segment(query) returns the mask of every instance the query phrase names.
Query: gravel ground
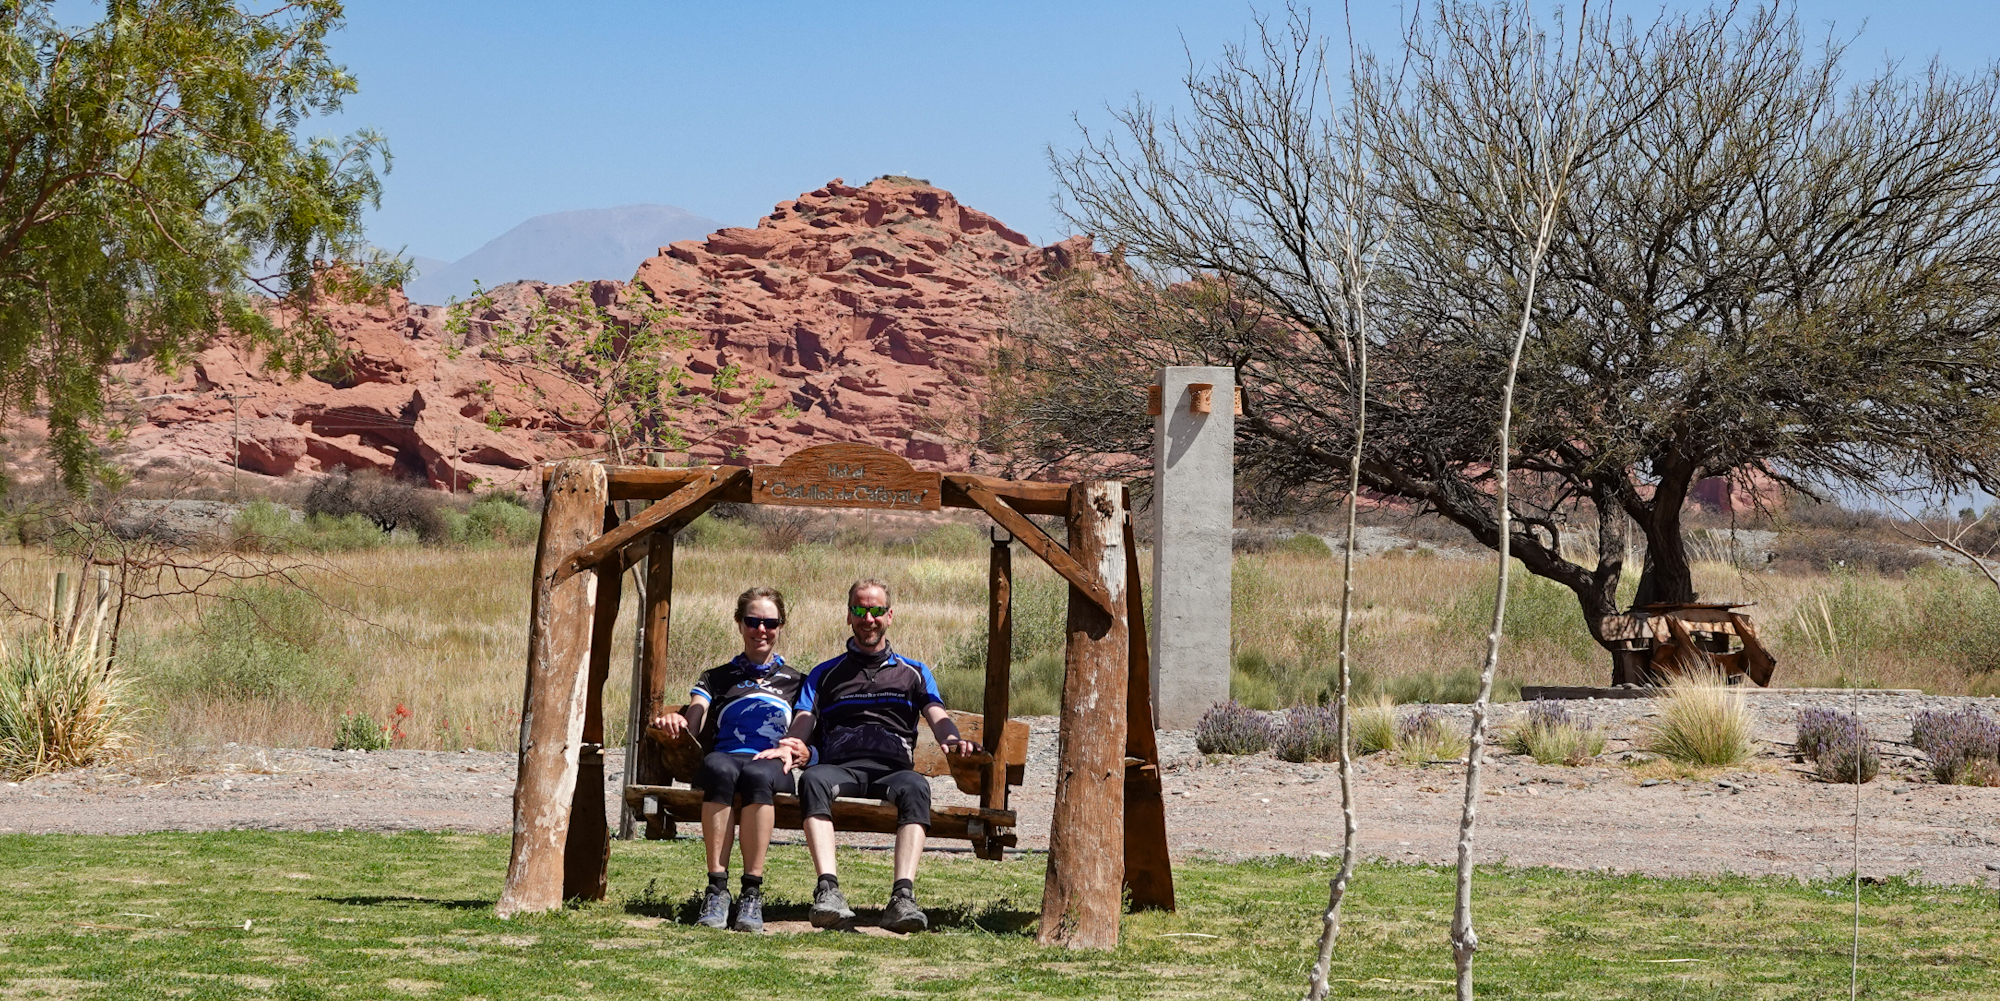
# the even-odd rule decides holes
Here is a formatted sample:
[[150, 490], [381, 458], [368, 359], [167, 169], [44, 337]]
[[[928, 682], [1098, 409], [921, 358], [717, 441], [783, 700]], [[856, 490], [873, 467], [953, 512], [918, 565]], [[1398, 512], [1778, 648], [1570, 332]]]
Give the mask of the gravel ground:
[[[1849, 696], [1756, 694], [1758, 753], [1753, 762], [1697, 780], [1675, 778], [1670, 769], [1631, 751], [1651, 699], [1571, 702], [1607, 726], [1611, 740], [1597, 764], [1570, 769], [1502, 753], [1488, 757], [1476, 854], [1481, 861], [1673, 875], [1725, 872], [1820, 877], [1848, 872], [1854, 859], [1855, 786], [1816, 783], [1788, 755], [1793, 711], [1808, 706], [1849, 707]], [[515, 756], [497, 752], [346, 751], [231, 747], [189, 750], [0, 785], [0, 832], [126, 834], [165, 830], [446, 829], [497, 834], [510, 829]], [[1171, 850], [1179, 858], [1337, 852], [1340, 828], [1337, 772], [1331, 764], [1292, 764], [1264, 755], [1207, 758], [1196, 750], [1191, 731], [1159, 734]], [[1921, 773], [1908, 740], [1910, 715], [1921, 709], [1974, 705], [2000, 712], [2000, 698], [1863, 696], [1859, 711], [1886, 751], [1882, 778], [1860, 788], [1859, 852], [1864, 876], [1911, 874], [1927, 882], [1958, 883], [1991, 878], [1987, 864], [2000, 865], [2000, 789], [1938, 786]], [[1397, 861], [1447, 863], [1454, 859], [1463, 767], [1386, 765], [1378, 756], [1356, 765], [1362, 854]], [[1046, 848], [1056, 752], [1055, 719], [1032, 717], [1027, 782], [1015, 794], [1023, 849]], [[1489, 732], [1497, 734], [1525, 706], [1495, 705]], [[971, 803], [945, 780], [933, 783], [938, 803]], [[886, 838], [858, 834], [854, 844], [886, 845]], [[622, 764], [615, 750], [606, 764], [614, 778]], [[1446, 713], [1469, 717], [1470, 707], [1445, 706]], [[616, 807], [615, 777], [607, 796]]]

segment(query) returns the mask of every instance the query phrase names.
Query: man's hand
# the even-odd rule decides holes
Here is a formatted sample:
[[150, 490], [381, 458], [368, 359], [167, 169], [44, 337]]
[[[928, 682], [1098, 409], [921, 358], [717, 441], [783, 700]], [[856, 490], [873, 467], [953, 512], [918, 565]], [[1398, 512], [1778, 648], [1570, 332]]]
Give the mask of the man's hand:
[[954, 754], [961, 755], [978, 753], [981, 749], [979, 745], [960, 736], [953, 736], [940, 743], [940, 747], [948, 754]]
[[670, 736], [678, 736], [688, 730], [688, 725], [684, 716], [677, 712], [664, 712], [654, 717], [651, 727], [665, 731]]

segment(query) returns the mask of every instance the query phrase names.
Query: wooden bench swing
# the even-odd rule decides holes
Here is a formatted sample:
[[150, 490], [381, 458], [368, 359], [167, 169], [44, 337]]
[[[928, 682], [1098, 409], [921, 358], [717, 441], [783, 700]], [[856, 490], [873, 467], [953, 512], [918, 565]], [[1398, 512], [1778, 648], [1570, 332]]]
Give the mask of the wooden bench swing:
[[[665, 705], [675, 534], [718, 502], [912, 511], [980, 509], [1008, 534], [995, 540], [989, 560], [988, 655], [982, 712], [952, 711], [962, 732], [985, 746], [985, 754], [946, 757], [921, 726], [917, 768], [929, 775], [948, 775], [980, 805], [933, 807], [932, 838], [969, 841], [978, 857], [997, 859], [1016, 842], [1009, 790], [1022, 782], [1028, 727], [1010, 718], [1012, 542], [1017, 541], [1070, 582], [1056, 787], [1042, 913], [1041, 942], [1089, 948], [1113, 947], [1126, 893], [1135, 909], [1173, 909], [1174, 896], [1150, 698], [1150, 666], [1129, 505], [1124, 485], [1106, 481], [1046, 483], [917, 470], [907, 460], [874, 446], [842, 443], [809, 447], [772, 466], [663, 468], [568, 460], [546, 470], [546, 500], [535, 566], [512, 851], [499, 915], [554, 909], [570, 898], [603, 899], [610, 846], [603, 767], [603, 687], [609, 677], [624, 572], [644, 560], [644, 591], [630, 733], [644, 726], [646, 708]], [[639, 742], [624, 795], [627, 823], [642, 817], [648, 838], [672, 836], [674, 822], [698, 820], [700, 791], [684, 786], [698, 765], [698, 749], [654, 731]], [[837, 830], [893, 832], [894, 808], [877, 800], [841, 798], [833, 809]], [[1056, 544], [1028, 515], [1060, 515], [1067, 521], [1068, 547]], [[796, 798], [780, 796], [775, 820], [781, 829], [801, 827]], [[619, 524], [611, 501], [651, 500], [644, 510]]]

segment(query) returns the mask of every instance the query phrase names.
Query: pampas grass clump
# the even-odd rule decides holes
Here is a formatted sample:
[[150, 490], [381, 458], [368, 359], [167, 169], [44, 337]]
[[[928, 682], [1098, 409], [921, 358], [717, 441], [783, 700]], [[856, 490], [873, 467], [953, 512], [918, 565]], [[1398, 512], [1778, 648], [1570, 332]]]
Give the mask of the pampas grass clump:
[[1394, 702], [1386, 697], [1378, 697], [1374, 700], [1351, 706], [1352, 718], [1350, 734], [1356, 753], [1367, 754], [1394, 749], [1396, 745], [1397, 726], [1393, 710]]
[[1742, 694], [1731, 692], [1719, 674], [1688, 674], [1670, 680], [1659, 703], [1657, 716], [1646, 724], [1645, 748], [1681, 764], [1704, 766], [1731, 765], [1750, 757], [1753, 714]]
[[103, 755], [127, 745], [136, 710], [130, 703], [127, 680], [114, 668], [106, 669], [95, 655], [95, 644], [65, 642], [37, 633], [0, 646], [0, 774], [15, 780], [48, 771], [90, 764]]

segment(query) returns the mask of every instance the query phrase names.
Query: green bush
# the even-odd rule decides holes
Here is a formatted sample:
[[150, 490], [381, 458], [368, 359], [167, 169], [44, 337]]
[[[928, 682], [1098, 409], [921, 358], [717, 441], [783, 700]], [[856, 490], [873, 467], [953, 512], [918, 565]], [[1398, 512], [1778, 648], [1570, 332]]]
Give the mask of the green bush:
[[[1068, 582], [1052, 573], [1016, 573], [1012, 598], [1012, 623], [1010, 709], [1012, 715], [1051, 715], [1059, 711], [1067, 625]], [[987, 654], [987, 626], [983, 619], [959, 634], [938, 664], [938, 679], [949, 707], [976, 710], [983, 701], [985, 667]]]
[[176, 645], [181, 652], [156, 668], [152, 685], [164, 694], [232, 699], [288, 698], [312, 704], [324, 704], [342, 689], [346, 680], [324, 659], [320, 648], [336, 633], [325, 609], [314, 597], [298, 590], [266, 584], [241, 586], [210, 607], [197, 625], [182, 631]]
[[377, 751], [386, 749], [391, 745], [387, 728], [380, 726], [368, 715], [354, 712], [344, 712], [341, 717], [333, 746], [333, 750], [348, 750]]
[[299, 521], [289, 509], [260, 499], [246, 505], [234, 520], [234, 544], [238, 549], [274, 553], [303, 552], [341, 552], [371, 549], [389, 543], [390, 535], [358, 513], [338, 517], [316, 512]]
[[521, 545], [534, 543], [539, 535], [540, 515], [512, 501], [495, 496], [483, 499], [475, 503], [459, 518], [452, 537], [465, 544], [490, 543], [504, 545]]
[[1331, 558], [1335, 555], [1332, 549], [1317, 535], [1302, 532], [1293, 535], [1269, 547], [1268, 552], [1308, 557]]

